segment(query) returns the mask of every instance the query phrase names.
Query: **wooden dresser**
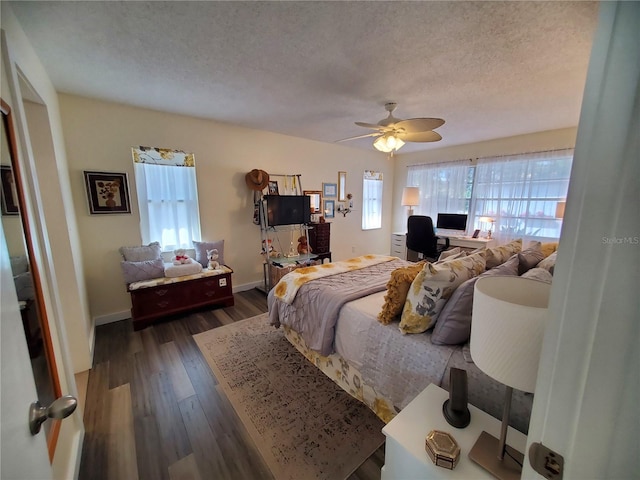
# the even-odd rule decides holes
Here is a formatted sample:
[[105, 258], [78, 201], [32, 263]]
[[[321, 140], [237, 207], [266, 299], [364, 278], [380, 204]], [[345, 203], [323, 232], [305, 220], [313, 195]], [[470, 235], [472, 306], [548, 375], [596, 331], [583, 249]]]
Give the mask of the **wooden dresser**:
[[[131, 296], [132, 307], [131, 311], [134, 330], [142, 329], [162, 317], [183, 312], [201, 307], [212, 305], [233, 306], [234, 302], [231, 277], [232, 270], [226, 267], [226, 272], [212, 275], [208, 272], [175, 279], [164, 279], [165, 283], [128, 290]], [[183, 282], [180, 278], [186, 278]]]
[[308, 225], [313, 228], [308, 229], [309, 240], [309, 244], [311, 248], [311, 252], [319, 257], [320, 261], [327, 257], [331, 262], [330, 235], [330, 231], [331, 223], [312, 223]]

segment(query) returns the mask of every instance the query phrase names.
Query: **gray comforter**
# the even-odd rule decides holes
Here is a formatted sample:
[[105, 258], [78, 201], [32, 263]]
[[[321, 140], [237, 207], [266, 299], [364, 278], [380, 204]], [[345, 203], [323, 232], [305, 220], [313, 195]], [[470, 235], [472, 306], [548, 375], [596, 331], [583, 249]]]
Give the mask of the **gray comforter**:
[[398, 259], [335, 275], [315, 279], [301, 286], [298, 291], [294, 300], [290, 305], [275, 299], [273, 288], [268, 294], [268, 307], [271, 324], [278, 327], [282, 324], [286, 325], [300, 333], [308, 347], [326, 356], [334, 352], [334, 345], [335, 327], [340, 310], [345, 303], [380, 291], [385, 290], [390, 274], [394, 269], [411, 264], [403, 260]]

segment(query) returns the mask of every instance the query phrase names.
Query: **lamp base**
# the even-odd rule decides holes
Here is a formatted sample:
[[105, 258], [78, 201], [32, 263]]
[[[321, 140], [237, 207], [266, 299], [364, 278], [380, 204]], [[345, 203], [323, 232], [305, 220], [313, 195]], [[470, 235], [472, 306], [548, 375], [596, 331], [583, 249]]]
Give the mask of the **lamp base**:
[[505, 445], [506, 453], [503, 460], [499, 460], [499, 440], [485, 431], [483, 431], [469, 453], [469, 458], [483, 468], [491, 473], [494, 477], [505, 480], [518, 480], [521, 478], [522, 466], [524, 459], [524, 455], [510, 446]]

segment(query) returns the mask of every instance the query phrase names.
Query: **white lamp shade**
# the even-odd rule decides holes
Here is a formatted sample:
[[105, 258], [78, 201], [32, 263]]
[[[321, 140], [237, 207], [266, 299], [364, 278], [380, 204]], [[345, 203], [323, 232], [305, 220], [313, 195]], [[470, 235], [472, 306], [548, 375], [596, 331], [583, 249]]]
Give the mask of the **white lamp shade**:
[[492, 276], [478, 279], [474, 288], [472, 323], [470, 344], [472, 360], [485, 373], [496, 380], [510, 387], [526, 392], [534, 392], [540, 353], [544, 330], [548, 316], [548, 303], [551, 285], [531, 279], [514, 276]]
[[419, 205], [419, 195], [420, 197], [419, 187], [404, 187], [402, 195], [401, 206], [415, 206]]

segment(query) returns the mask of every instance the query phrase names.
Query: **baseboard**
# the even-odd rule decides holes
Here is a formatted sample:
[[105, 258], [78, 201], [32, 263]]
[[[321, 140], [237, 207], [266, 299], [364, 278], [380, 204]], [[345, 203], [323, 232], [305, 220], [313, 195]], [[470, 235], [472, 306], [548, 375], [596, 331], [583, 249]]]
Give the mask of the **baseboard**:
[[257, 287], [263, 287], [264, 285], [263, 281], [258, 281], [256, 282], [252, 282], [245, 284], [237, 286], [234, 286], [232, 290], [233, 290], [234, 293], [253, 289]]
[[117, 312], [105, 315], [99, 316], [94, 318], [94, 322], [95, 326], [98, 326], [119, 321], [131, 318], [131, 313], [129, 309], [125, 311]]
[[[103, 325], [131, 318], [131, 313], [129, 309], [125, 311], [117, 312], [105, 315], [94, 317], [94, 325], [97, 326]], [[263, 286], [263, 282], [258, 281], [232, 287], [232, 291], [235, 293], [250, 290], [257, 287]]]

